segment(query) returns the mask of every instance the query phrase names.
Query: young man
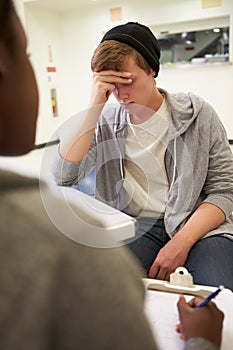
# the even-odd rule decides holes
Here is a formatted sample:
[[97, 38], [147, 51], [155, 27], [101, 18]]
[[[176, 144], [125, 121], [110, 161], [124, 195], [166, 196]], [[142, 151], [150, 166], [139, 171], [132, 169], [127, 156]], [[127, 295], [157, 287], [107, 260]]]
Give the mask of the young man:
[[[217, 286], [223, 284], [233, 290], [233, 217], [233, 156], [223, 127], [213, 108], [200, 97], [190, 93], [169, 94], [166, 90], [157, 88], [155, 78], [159, 71], [160, 48], [156, 39], [148, 27], [137, 23], [130, 22], [113, 28], [106, 33], [92, 58], [93, 86], [89, 109], [80, 127], [73, 131], [73, 136], [62, 139], [60, 144], [54, 172], [57, 183], [61, 185], [71, 185], [77, 182], [95, 166], [97, 171], [96, 184], [96, 197], [137, 218], [139, 226], [138, 233], [139, 238], [128, 244], [139, 260], [150, 277], [159, 279], [168, 280], [171, 273], [179, 266], [185, 266], [193, 276], [195, 283]], [[106, 104], [112, 93], [120, 104], [116, 106]]]
[[[0, 287], [0, 349], [5, 350], [29, 350], [102, 349], [156, 349], [153, 336], [143, 313], [144, 289], [139, 277], [139, 271], [134, 261], [124, 249], [96, 249], [82, 246], [66, 238], [53, 226], [44, 208], [40, 195], [38, 180], [0, 169], [0, 189], [1, 193], [0, 210], [0, 262], [1, 266]], [[13, 156], [24, 154], [33, 149], [38, 107], [38, 97], [36, 81], [26, 51], [26, 40], [24, 32], [10, 0], [1, 0], [0, 5], [0, 155]], [[196, 311], [181, 298], [178, 305], [181, 323], [178, 329], [189, 348], [195, 341], [196, 349], [200, 349], [199, 344], [213, 350], [220, 346], [223, 315], [212, 302], [205, 308]], [[54, 205], [59, 207], [62, 201], [54, 197]], [[193, 327], [188, 327], [189, 317], [194, 318]], [[208, 335], [213, 326], [216, 331], [214, 336]], [[203, 323], [208, 324], [208, 328], [203, 332]], [[193, 302], [198, 303], [198, 297]]]

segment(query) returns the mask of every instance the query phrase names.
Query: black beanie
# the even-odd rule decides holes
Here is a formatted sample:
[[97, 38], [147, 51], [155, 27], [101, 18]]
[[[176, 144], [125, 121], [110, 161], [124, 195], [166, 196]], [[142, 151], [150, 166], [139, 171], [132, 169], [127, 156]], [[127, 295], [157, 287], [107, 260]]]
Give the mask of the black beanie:
[[155, 77], [158, 75], [159, 70], [160, 48], [159, 44], [156, 38], [150, 29], [144, 25], [140, 24], [136, 22], [129, 22], [125, 24], [117, 26], [109, 30], [104, 36], [101, 42], [108, 40], [115, 40], [127, 44], [132, 47], [142, 55], [154, 71], [156, 72]]

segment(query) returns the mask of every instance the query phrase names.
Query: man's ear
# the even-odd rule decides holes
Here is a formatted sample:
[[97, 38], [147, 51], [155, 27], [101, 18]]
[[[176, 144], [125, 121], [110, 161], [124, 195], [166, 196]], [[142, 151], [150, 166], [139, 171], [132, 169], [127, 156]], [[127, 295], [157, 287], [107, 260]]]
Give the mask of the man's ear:
[[156, 77], [156, 72], [152, 69], [150, 69], [150, 75], [153, 75], [151, 76]]

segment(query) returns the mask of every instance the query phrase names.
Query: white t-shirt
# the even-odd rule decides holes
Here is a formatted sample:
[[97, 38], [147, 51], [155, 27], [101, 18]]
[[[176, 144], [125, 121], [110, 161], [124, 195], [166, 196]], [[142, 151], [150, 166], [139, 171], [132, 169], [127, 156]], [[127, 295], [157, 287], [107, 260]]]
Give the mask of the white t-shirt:
[[128, 125], [127, 125], [126, 156], [124, 169], [125, 175], [124, 187], [131, 198], [129, 205], [130, 211], [134, 216], [149, 217], [164, 217], [165, 205], [167, 200], [169, 187], [164, 162], [164, 157], [167, 146], [167, 142], [168, 128], [171, 116], [171, 112], [169, 104], [164, 97], [162, 105], [156, 113], [149, 119], [143, 123], [135, 125], [131, 123], [129, 114], [127, 118]]

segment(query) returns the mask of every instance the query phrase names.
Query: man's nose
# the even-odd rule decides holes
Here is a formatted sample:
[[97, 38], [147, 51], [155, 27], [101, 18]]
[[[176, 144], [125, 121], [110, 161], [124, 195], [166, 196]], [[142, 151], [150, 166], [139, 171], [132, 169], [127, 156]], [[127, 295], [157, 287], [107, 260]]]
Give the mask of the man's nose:
[[119, 100], [124, 100], [128, 99], [129, 95], [128, 88], [126, 85], [121, 84], [121, 85], [116, 86], [116, 93]]

